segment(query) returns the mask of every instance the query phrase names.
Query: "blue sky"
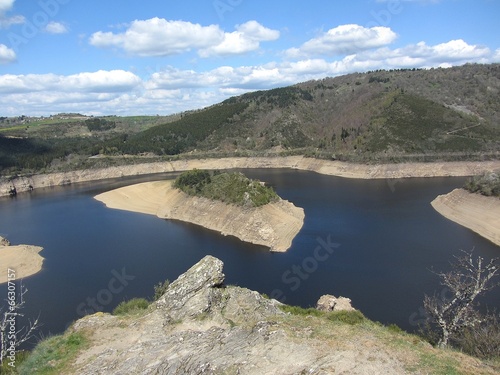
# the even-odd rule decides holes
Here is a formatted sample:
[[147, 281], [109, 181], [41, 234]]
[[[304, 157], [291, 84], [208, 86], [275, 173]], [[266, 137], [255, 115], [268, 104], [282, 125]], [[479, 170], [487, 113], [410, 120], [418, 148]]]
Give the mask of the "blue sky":
[[249, 91], [284, 86], [308, 80], [378, 69], [447, 67], [469, 63], [485, 63], [500, 62], [500, 0], [311, 0], [307, 1], [215, 0], [138, 1], [132, 0], [0, 0], [0, 116], [31, 115], [48, 115], [63, 112], [78, 112], [91, 115], [167, 114], [203, 107]]

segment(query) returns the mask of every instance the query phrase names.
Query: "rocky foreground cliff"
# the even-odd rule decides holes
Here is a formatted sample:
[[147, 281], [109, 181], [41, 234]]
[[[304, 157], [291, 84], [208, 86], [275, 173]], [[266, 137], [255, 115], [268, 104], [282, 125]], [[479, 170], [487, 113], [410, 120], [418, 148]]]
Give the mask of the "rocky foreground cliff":
[[419, 374], [440, 373], [495, 374], [494, 369], [473, 358], [454, 352], [435, 349], [417, 337], [389, 329], [366, 319], [356, 322], [336, 318], [335, 312], [299, 315], [284, 311], [281, 303], [244, 288], [224, 285], [223, 262], [213, 257], [207, 256], [170, 284], [162, 297], [140, 315], [116, 316], [100, 313], [82, 318], [69, 328], [65, 335], [81, 334], [85, 339], [85, 344], [63, 369], [57, 361], [40, 361], [40, 366], [56, 368], [58, 373], [87, 375], [104, 374], [362, 374]]

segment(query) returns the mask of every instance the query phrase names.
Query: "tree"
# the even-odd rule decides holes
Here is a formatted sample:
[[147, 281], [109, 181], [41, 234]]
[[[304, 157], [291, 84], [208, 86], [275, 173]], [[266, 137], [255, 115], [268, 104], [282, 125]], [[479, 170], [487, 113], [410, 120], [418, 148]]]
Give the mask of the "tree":
[[9, 290], [9, 295], [7, 300], [8, 306], [5, 310], [0, 309], [0, 363], [3, 363], [4, 359], [8, 358], [10, 363], [15, 363], [16, 349], [34, 336], [35, 332], [39, 327], [39, 320], [38, 318], [33, 321], [29, 320], [29, 325], [19, 329], [16, 324], [18, 323], [18, 318], [24, 317], [24, 315], [21, 311], [24, 307], [25, 304], [24, 295], [29, 291], [21, 282], [19, 288], [20, 292], [16, 295], [15, 287], [11, 288], [14, 290]]
[[478, 296], [500, 284], [494, 283], [491, 281], [499, 272], [498, 258], [493, 259], [486, 263], [482, 257], [473, 258], [473, 251], [470, 252], [462, 251], [464, 255], [460, 256], [455, 256], [455, 261], [452, 265], [452, 270], [446, 273], [436, 273], [441, 279], [441, 284], [446, 287], [450, 295], [450, 298], [440, 298], [435, 295], [432, 297], [425, 295], [424, 302], [424, 307], [428, 315], [430, 326], [436, 329], [438, 337], [438, 347], [445, 347], [449, 345], [450, 339], [459, 334], [468, 327], [472, 327], [482, 322], [479, 314], [475, 308], [475, 301]]

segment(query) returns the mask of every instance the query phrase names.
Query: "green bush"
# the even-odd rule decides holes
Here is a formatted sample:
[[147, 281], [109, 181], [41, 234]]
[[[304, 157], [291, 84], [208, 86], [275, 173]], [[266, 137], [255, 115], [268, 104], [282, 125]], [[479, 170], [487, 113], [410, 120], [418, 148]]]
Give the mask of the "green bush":
[[241, 173], [221, 173], [217, 171], [211, 173], [206, 170], [194, 170], [185, 172], [178, 177], [174, 183], [174, 187], [178, 188], [188, 194], [207, 198], [241, 206], [259, 207], [278, 199], [277, 195], [271, 187], [266, 186], [258, 181], [249, 179]]
[[281, 310], [287, 313], [289, 313], [293, 315], [306, 316], [314, 316], [319, 317], [324, 315], [324, 313], [316, 309], [311, 307], [309, 308], [303, 308], [299, 306], [281, 305], [283, 306], [280, 306]]
[[122, 301], [113, 311], [113, 315], [128, 315], [132, 314], [137, 313], [148, 308], [149, 303], [146, 299], [142, 298], [134, 298], [128, 301]]
[[328, 318], [330, 320], [335, 322], [339, 322], [351, 325], [356, 325], [364, 322], [366, 319], [363, 314], [359, 311], [358, 310], [355, 310], [351, 311], [336, 311], [329, 313]]
[[404, 332], [400, 327], [395, 324], [391, 324], [387, 327], [390, 332], [397, 333], [402, 333]]
[[205, 186], [211, 183], [211, 173], [205, 170], [192, 169], [194, 170], [184, 172], [176, 179], [174, 183], [174, 187], [180, 189], [186, 193], [192, 195], [197, 195], [201, 193]]
[[163, 296], [167, 289], [170, 284], [170, 283], [168, 279], [161, 283], [161, 282], [154, 286], [154, 301], [156, 301]]
[[473, 193], [478, 193], [487, 196], [493, 196], [500, 197], [500, 171], [494, 172], [489, 172], [479, 176], [472, 177], [465, 183], [464, 188], [469, 191]]

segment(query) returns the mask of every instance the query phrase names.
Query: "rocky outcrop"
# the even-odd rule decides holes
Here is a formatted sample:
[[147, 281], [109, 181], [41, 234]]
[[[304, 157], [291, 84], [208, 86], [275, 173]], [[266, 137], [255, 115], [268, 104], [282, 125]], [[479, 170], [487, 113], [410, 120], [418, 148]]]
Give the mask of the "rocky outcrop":
[[243, 241], [269, 247], [273, 251], [286, 251], [291, 245], [294, 238], [302, 227], [304, 219], [304, 210], [285, 200], [279, 200], [260, 207], [245, 207], [233, 205], [200, 197], [189, 196], [181, 191], [172, 187], [171, 181], [158, 181], [128, 186], [98, 195], [94, 198], [104, 203], [108, 207], [155, 215], [161, 218], [178, 220], [195, 224], [228, 235], [235, 236]]
[[352, 307], [350, 299], [345, 297], [339, 296], [338, 298], [332, 295], [324, 295], [320, 297], [315, 308], [321, 311], [327, 312], [336, 311], [353, 311], [356, 310]]
[[[280, 308], [280, 302], [262, 297], [259, 293], [238, 287], [224, 286], [223, 263], [215, 257], [207, 256], [168, 286], [165, 293], [143, 316], [128, 318], [118, 317], [100, 313], [79, 319], [70, 330], [84, 333], [89, 339], [89, 347], [80, 353], [68, 373], [85, 375], [106, 374], [327, 374], [339, 373], [360, 374], [402, 374], [406, 372], [401, 362], [380, 348], [381, 344], [370, 343], [369, 352], [360, 345], [351, 345], [352, 337], [346, 337], [345, 344], [337, 342], [342, 336], [332, 332], [337, 341], [334, 345], [326, 336], [318, 338], [304, 316], [303, 328], [297, 326], [293, 316], [284, 313]], [[329, 328], [322, 324], [317, 332], [326, 332]]]
[[288, 168], [313, 171], [323, 174], [350, 178], [371, 179], [390, 179], [412, 177], [465, 176], [477, 175], [489, 171], [500, 169], [500, 161], [466, 162], [407, 163], [375, 165], [359, 164], [337, 161], [315, 159], [301, 156], [291, 156], [287, 157], [233, 157], [217, 159], [197, 159], [127, 165], [98, 169], [94, 169], [27, 176], [0, 179], [0, 196], [8, 196], [13, 187], [19, 193], [29, 191], [34, 189], [122, 177], [190, 170], [195, 168], [200, 169], [266, 168]]

